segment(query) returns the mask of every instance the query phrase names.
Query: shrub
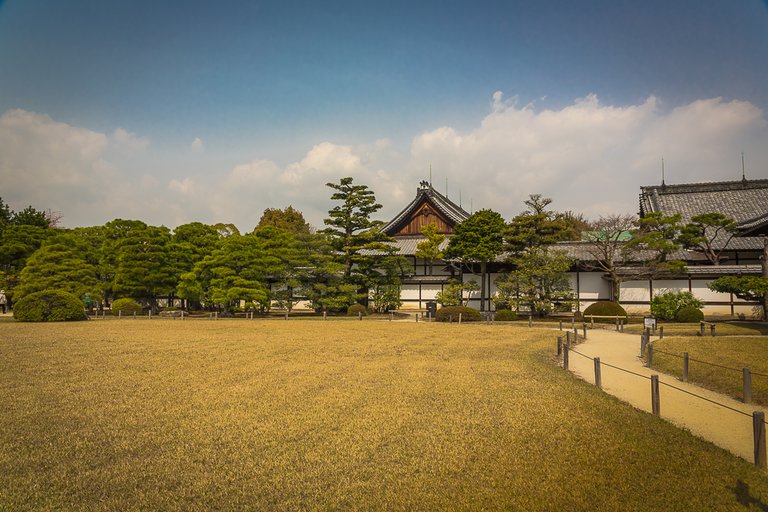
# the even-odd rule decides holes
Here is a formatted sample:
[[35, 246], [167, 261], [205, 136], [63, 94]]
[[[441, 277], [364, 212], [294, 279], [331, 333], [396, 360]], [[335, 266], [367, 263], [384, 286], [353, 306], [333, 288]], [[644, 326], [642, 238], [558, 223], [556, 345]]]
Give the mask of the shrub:
[[496, 311], [494, 319], [496, 321], [513, 321], [517, 319], [517, 312], [507, 309], [502, 309]]
[[675, 321], [683, 323], [695, 323], [699, 322], [703, 320], [704, 316], [703, 312], [699, 309], [691, 306], [684, 306], [678, 310], [675, 316]]
[[[610, 301], [600, 301], [592, 304], [585, 309], [583, 313], [585, 317], [589, 315], [604, 316], [626, 316], [627, 314], [623, 307], [616, 302]], [[616, 320], [610, 319], [595, 319], [596, 322], [612, 323]]]
[[703, 308], [703, 302], [693, 296], [692, 292], [682, 291], [666, 291], [653, 297], [651, 304], [651, 312], [656, 318], [664, 320], [674, 320], [677, 311], [684, 307], [689, 306], [698, 309]]
[[47, 321], [71, 321], [87, 319], [84, 304], [80, 299], [71, 293], [55, 290], [42, 290], [25, 296], [16, 303], [14, 309], [14, 316], [15, 320], [36, 322]]
[[120, 298], [112, 302], [111, 309], [113, 315], [118, 316], [122, 311], [122, 315], [131, 315], [135, 312], [137, 314], [142, 314], [142, 306], [138, 302], [133, 299], [129, 298]]
[[347, 316], [359, 316], [359, 313], [362, 313], [363, 316], [367, 316], [368, 314], [366, 307], [361, 304], [351, 304], [347, 309]]
[[458, 323], [459, 315], [460, 313], [462, 322], [467, 321], [481, 321], [481, 316], [479, 311], [470, 307], [460, 306], [447, 306], [439, 309], [436, 314], [435, 319], [436, 321], [445, 322], [453, 321]]

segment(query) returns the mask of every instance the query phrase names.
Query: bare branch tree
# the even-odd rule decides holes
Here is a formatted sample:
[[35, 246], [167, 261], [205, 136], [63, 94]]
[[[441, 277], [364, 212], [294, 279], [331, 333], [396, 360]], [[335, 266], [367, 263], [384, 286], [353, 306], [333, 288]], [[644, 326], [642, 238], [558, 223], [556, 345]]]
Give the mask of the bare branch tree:
[[630, 231], [634, 229], [636, 220], [634, 216], [623, 214], [613, 214], [615, 215], [600, 216], [597, 221], [593, 222], [590, 231], [585, 231], [583, 237], [589, 244], [587, 251], [591, 255], [592, 262], [585, 262], [585, 267], [589, 270], [600, 270], [606, 272], [610, 277], [612, 290], [611, 299], [615, 301], [620, 301], [620, 285], [622, 278], [617, 271], [630, 260], [632, 254], [625, 250], [624, 243]]

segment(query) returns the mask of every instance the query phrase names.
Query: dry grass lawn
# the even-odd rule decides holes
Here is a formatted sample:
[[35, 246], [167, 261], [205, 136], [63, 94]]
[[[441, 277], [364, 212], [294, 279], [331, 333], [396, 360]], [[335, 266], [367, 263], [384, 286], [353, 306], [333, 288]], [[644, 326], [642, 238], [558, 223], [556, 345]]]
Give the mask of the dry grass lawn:
[[59, 509], [113, 510], [314, 509], [692, 510], [764, 510], [768, 503], [768, 475], [736, 457], [657, 418], [635, 410], [554, 366], [555, 332], [501, 326], [385, 322], [104, 320], [50, 325], [0, 321], [0, 510]]
[[694, 338], [690, 337], [666, 338], [653, 342], [654, 346], [657, 350], [653, 357], [653, 366], [663, 372], [681, 377], [683, 361], [681, 356], [686, 352], [690, 353], [688, 358], [737, 369], [736, 371], [691, 360], [689, 364], [689, 381], [739, 399], [743, 397], [743, 378], [741, 368], [748, 367], [752, 372], [752, 398], [754, 403], [768, 405], [768, 336], [758, 337], [713, 337]]

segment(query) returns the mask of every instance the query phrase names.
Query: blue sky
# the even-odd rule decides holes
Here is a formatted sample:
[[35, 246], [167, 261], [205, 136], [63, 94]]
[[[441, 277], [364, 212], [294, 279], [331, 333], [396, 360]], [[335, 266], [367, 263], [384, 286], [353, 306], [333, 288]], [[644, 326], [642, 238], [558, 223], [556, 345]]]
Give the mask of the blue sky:
[[[132, 217], [172, 226], [192, 220], [233, 222], [249, 230], [266, 207], [296, 206], [317, 226], [330, 205], [323, 183], [349, 174], [372, 186], [384, 206], [383, 218], [404, 206], [431, 163], [436, 185], [457, 199], [459, 190], [476, 207], [491, 207], [510, 217], [530, 192], [553, 196], [556, 207], [583, 211], [591, 217], [610, 212], [634, 211], [639, 185], [657, 182], [660, 157], [665, 156], [673, 182], [740, 178], [740, 151], [745, 151], [751, 177], [768, 177], [766, 114], [768, 107], [768, 5], [757, 0], [526, 2], [281, 2], [141, 0], [131, 2], [8, 0], [0, 4], [0, 116], [0, 196], [18, 209], [31, 204], [61, 211], [65, 225], [99, 224], [116, 217]], [[575, 175], [606, 179], [600, 193], [612, 199], [595, 201], [593, 189], [574, 182]]]

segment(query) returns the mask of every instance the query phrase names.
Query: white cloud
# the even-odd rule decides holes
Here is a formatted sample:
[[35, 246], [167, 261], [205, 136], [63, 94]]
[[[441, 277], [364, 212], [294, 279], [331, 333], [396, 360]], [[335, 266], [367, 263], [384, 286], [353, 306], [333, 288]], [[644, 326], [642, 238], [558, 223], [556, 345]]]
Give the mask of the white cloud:
[[109, 135], [55, 121], [47, 116], [14, 109], [0, 116], [0, 195], [16, 209], [30, 204], [63, 212], [66, 226], [99, 224], [116, 217], [135, 218], [172, 227], [185, 222], [233, 222], [245, 231], [254, 227], [265, 208], [291, 205], [303, 211], [308, 221], [319, 228], [331, 205], [331, 190], [324, 185], [349, 175], [374, 190], [378, 201], [384, 205], [377, 218], [389, 220], [412, 198], [419, 181], [428, 177], [431, 164], [435, 187], [444, 193], [447, 179], [449, 196], [458, 201], [460, 191], [464, 208], [493, 208], [509, 218], [523, 209], [522, 201], [532, 192], [554, 198], [554, 208], [576, 210], [592, 217], [607, 212], [636, 212], [639, 186], [660, 182], [660, 158], [665, 157], [668, 183], [740, 179], [740, 151], [746, 153], [749, 178], [765, 177], [768, 166], [768, 126], [763, 111], [747, 102], [714, 97], [667, 109], [653, 96], [632, 106], [603, 105], [595, 95], [588, 95], [559, 110], [540, 108], [535, 104], [518, 106], [517, 98], [507, 99], [499, 92], [495, 93], [488, 113], [469, 131], [445, 125], [414, 136], [409, 148], [399, 148], [386, 138], [355, 146], [322, 141], [291, 162], [278, 165], [267, 153], [247, 162], [220, 169], [215, 159], [205, 164], [198, 157], [191, 167], [188, 154], [170, 155], [162, 165], [144, 155], [139, 163], [135, 157], [149, 145], [148, 139], [119, 128]]
[[205, 147], [203, 142], [201, 138], [197, 137], [193, 140], [193, 141], [190, 146], [191, 151], [194, 153], [199, 153], [204, 151]]

